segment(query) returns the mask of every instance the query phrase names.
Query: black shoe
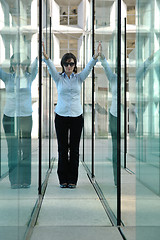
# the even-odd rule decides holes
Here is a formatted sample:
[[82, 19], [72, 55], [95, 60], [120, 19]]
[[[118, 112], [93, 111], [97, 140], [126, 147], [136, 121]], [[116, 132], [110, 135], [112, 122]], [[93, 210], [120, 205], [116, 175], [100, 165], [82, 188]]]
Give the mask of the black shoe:
[[76, 188], [76, 184], [68, 184], [68, 188], [72, 189]]
[[64, 184], [60, 184], [60, 188], [67, 188], [67, 183], [62, 183]]

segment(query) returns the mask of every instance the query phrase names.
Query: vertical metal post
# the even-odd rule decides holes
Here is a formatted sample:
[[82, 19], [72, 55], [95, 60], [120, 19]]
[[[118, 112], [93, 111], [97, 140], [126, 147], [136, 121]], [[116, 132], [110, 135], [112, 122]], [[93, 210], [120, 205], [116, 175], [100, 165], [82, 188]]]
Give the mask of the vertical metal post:
[[41, 62], [42, 58], [42, 0], [39, 0], [39, 186], [38, 190], [39, 194], [41, 194], [41, 190], [42, 176], [41, 177], [42, 171], [42, 165], [41, 161], [42, 149], [42, 142], [41, 137], [42, 139], [42, 133], [41, 129], [42, 125], [42, 93], [42, 60]]
[[[51, 168], [51, 100], [52, 102], [51, 93], [51, 76], [49, 73], [49, 168]], [[50, 51], [49, 56], [51, 60], [51, 27], [52, 23], [51, 20], [51, 16], [50, 19]]]
[[121, 0], [118, 0], [118, 13], [117, 20], [118, 18], [117, 27], [117, 39], [118, 37], [117, 46], [117, 225], [120, 226], [121, 224]]
[[[2, 175], [2, 171], [1, 160], [1, 123], [0, 126], [0, 179]], [[0, 93], [0, 102], [2, 102], [1, 99], [2, 98]], [[1, 110], [0, 112], [0, 120], [1, 118]]]
[[[85, 80], [83, 83], [83, 116], [85, 113]], [[85, 66], [85, 36], [83, 36], [83, 70]], [[83, 163], [84, 161], [84, 153], [85, 155], [84, 146], [85, 145], [84, 141], [85, 135], [84, 137], [85, 134], [84, 127], [83, 125]]]
[[[92, 73], [92, 179], [94, 176], [94, 68], [93, 66]], [[94, 16], [95, 4], [95, 0], [92, 0], [92, 57], [94, 54]]]
[[126, 168], [126, 161], [127, 145], [127, 101], [126, 94], [127, 88], [126, 90], [127, 80], [127, 73], [126, 58], [127, 57], [126, 54], [126, 18], [124, 18], [124, 168]]
[[[160, 116], [159, 119], [159, 154], [158, 152], [159, 156], [159, 160], [160, 158]], [[160, 195], [160, 160], [159, 162], [159, 197]], [[159, 117], [160, 115], [160, 81], [159, 83]]]

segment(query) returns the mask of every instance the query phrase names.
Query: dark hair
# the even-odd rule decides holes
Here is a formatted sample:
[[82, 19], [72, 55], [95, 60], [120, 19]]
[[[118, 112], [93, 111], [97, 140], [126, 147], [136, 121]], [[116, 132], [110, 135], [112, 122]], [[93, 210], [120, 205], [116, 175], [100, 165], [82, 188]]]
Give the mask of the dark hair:
[[61, 74], [66, 71], [64, 69], [64, 64], [67, 60], [72, 59], [74, 60], [75, 66], [73, 70], [74, 73], [77, 73], [77, 60], [75, 56], [73, 56], [75, 55], [71, 53], [68, 53], [64, 54], [64, 55], [61, 60], [62, 72]]
[[[15, 72], [13, 66], [18, 63], [20, 62], [20, 57], [21, 53], [16, 53], [12, 55], [10, 59], [10, 73], [14, 73]], [[26, 67], [26, 71], [24, 72], [29, 73], [30, 73], [29, 70], [30, 63], [30, 59], [27, 55], [25, 58], [25, 60], [20, 64], [24, 64]]]

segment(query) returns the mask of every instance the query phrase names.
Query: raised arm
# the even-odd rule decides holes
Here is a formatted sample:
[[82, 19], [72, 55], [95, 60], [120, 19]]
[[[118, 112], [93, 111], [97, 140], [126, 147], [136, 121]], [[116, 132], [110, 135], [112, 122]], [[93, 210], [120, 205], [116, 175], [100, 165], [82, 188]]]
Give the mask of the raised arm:
[[109, 81], [111, 82], [112, 79], [115, 78], [115, 75], [112, 71], [103, 53], [102, 52], [102, 46], [100, 42], [99, 43], [99, 49], [100, 49], [99, 53], [101, 64], [103, 67], [106, 75]]
[[149, 59], [148, 59], [137, 69], [136, 74], [136, 81], [140, 81], [142, 78], [146, 73], [149, 68], [150, 64], [151, 66], [152, 61]]
[[151, 54], [149, 58], [147, 58], [145, 62], [137, 69], [136, 74], [136, 81], [140, 81], [141, 80], [144, 75], [145, 77], [145, 75], [149, 69], [150, 66], [153, 62], [153, 58], [155, 61], [159, 61], [160, 54], [160, 50], [156, 51], [156, 52]]
[[33, 81], [35, 79], [38, 72], [38, 61], [37, 56], [36, 58], [31, 65], [31, 80]]
[[101, 63], [104, 69], [106, 75], [109, 81], [111, 82], [111, 81], [115, 75], [112, 71], [105, 57], [104, 56], [100, 58]]
[[79, 76], [81, 81], [84, 81], [88, 76], [92, 69], [96, 64], [98, 60], [97, 59], [99, 55], [100, 57], [101, 51], [101, 43], [99, 42], [96, 52], [92, 58], [88, 63], [85, 68], [81, 71], [82, 72], [77, 75]]
[[92, 58], [88, 63], [86, 66], [78, 75], [81, 81], [84, 81], [88, 76], [92, 69], [96, 64], [96, 62], [99, 60]]
[[53, 63], [46, 53], [44, 43], [43, 41], [42, 46], [43, 44], [43, 49], [44, 61], [46, 64], [48, 68], [48, 70], [54, 81], [57, 82], [59, 80], [60, 76], [55, 67]]
[[3, 71], [1, 67], [0, 70], [0, 78], [4, 83], [10, 76], [10, 74], [5, 72], [4, 69]]

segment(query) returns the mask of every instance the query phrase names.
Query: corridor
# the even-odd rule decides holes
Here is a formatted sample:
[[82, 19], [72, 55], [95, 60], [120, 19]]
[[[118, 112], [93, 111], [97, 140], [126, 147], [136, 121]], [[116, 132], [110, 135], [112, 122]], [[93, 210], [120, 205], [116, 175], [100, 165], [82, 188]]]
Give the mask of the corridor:
[[[90, 181], [81, 162], [79, 172], [79, 180], [78, 185], [76, 189], [62, 189], [59, 187], [56, 170], [56, 166], [53, 167], [53, 170], [49, 178], [48, 184], [42, 205], [36, 226], [35, 227], [32, 235], [31, 240], [41, 240], [46, 239], [46, 235], [48, 240], [73, 240], [77, 239], [82, 240], [96, 240], [113, 239], [117, 240], [122, 239], [121, 235], [117, 228], [112, 225]], [[114, 190], [116, 191], [116, 187]]]

